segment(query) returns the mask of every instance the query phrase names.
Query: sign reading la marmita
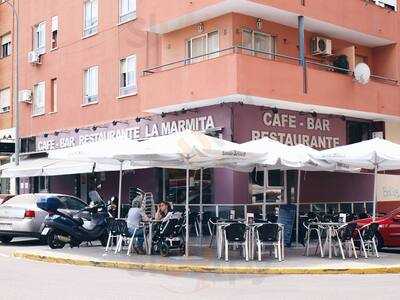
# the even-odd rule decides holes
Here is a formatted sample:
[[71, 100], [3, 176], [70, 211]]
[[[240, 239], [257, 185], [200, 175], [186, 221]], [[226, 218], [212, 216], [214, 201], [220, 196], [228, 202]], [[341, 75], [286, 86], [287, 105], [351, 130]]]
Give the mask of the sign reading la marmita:
[[91, 131], [82, 130], [77, 133], [73, 132], [73, 133], [64, 134], [61, 136], [50, 136], [46, 138], [43, 137], [37, 138], [37, 151], [44, 151], [67, 148], [98, 141], [116, 138], [142, 139], [164, 135], [166, 135], [187, 130], [204, 131], [210, 129], [215, 128], [214, 116], [209, 115], [191, 118], [187, 118], [179, 120], [161, 121], [160, 123], [148, 122], [148, 124], [133, 126], [127, 126], [122, 124], [119, 126], [113, 126], [111, 125], [106, 128], [98, 128], [95, 132]]

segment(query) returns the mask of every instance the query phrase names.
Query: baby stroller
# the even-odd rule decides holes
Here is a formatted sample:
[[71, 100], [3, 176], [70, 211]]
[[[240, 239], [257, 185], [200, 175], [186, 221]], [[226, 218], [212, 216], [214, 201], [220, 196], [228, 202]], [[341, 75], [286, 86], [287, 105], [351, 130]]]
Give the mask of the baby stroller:
[[171, 251], [176, 251], [182, 255], [184, 254], [185, 250], [185, 242], [183, 236], [184, 219], [180, 212], [175, 213], [167, 220], [158, 225], [154, 233], [152, 246], [154, 252], [159, 252], [161, 256], [165, 257], [169, 255]]

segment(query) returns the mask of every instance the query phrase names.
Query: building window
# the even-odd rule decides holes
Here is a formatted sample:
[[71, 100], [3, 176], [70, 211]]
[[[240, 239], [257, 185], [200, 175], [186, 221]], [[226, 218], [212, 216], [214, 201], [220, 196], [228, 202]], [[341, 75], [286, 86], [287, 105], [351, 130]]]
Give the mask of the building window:
[[11, 34], [9, 33], [7, 34], [2, 36], [1, 39], [1, 47], [0, 52], [1, 50], [0, 57], [2, 58], [6, 57], [10, 55], [11, 55]]
[[217, 30], [212, 32], [195, 37], [187, 41], [186, 49], [187, 53], [187, 58], [191, 59], [187, 63], [192, 63], [201, 61], [205, 59], [214, 58], [219, 56], [219, 34]]
[[40, 82], [34, 86], [33, 105], [33, 114], [34, 116], [39, 115], [41, 115], [45, 113], [45, 82]]
[[11, 97], [10, 88], [7, 88], [0, 90], [0, 112], [2, 113], [10, 111], [11, 103]]
[[55, 113], [53, 112], [57, 112], [58, 100], [58, 82], [56, 78], [55, 78], [51, 80], [51, 97], [50, 108], [50, 112]]
[[90, 36], [97, 33], [98, 25], [98, 0], [86, 0], [84, 4], [84, 34], [83, 32], [84, 37]]
[[120, 96], [123, 96], [135, 93], [137, 91], [136, 68], [136, 55], [133, 55], [128, 57], [121, 60], [120, 63]]
[[59, 25], [58, 16], [54, 16], [53, 18], [52, 16], [52, 23], [51, 34], [52, 38], [51, 43], [51, 49], [53, 50], [58, 48], [58, 35]]
[[242, 46], [247, 49], [255, 51], [244, 51], [249, 54], [270, 59], [274, 59], [275, 58], [274, 54], [276, 53], [276, 45], [275, 38], [271, 35], [251, 30], [244, 29], [242, 33]]
[[136, 0], [119, 0], [120, 4], [119, 15], [119, 22], [122, 23], [132, 20], [136, 18]]
[[97, 102], [98, 100], [98, 66], [95, 66], [85, 70], [84, 75], [84, 104], [88, 104]]
[[44, 54], [46, 51], [45, 39], [45, 35], [46, 29], [45, 31], [46, 26], [46, 22], [42, 22], [34, 26], [33, 35], [33, 50], [37, 52], [39, 54]]
[[264, 171], [254, 171], [250, 174], [251, 188], [250, 186], [251, 191], [252, 203], [263, 203], [264, 197], [264, 193], [266, 194], [265, 198], [267, 203], [272, 204], [282, 204], [286, 203], [285, 190], [287, 179], [287, 172], [278, 170], [267, 170], [266, 185], [266, 189], [264, 190]]

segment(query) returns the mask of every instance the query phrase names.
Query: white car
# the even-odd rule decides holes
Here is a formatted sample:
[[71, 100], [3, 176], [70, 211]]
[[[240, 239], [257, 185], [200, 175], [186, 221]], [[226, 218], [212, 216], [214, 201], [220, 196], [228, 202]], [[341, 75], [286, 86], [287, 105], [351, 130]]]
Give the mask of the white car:
[[10, 199], [6, 202], [0, 205], [0, 241], [3, 243], [8, 243], [15, 237], [26, 237], [41, 238], [41, 233], [44, 227], [43, 223], [48, 213], [37, 207], [37, 203], [40, 199], [52, 197], [58, 198], [64, 205], [62, 212], [73, 214], [83, 209], [87, 206], [85, 202], [75, 197], [61, 194], [47, 194], [25, 194], [16, 196]]

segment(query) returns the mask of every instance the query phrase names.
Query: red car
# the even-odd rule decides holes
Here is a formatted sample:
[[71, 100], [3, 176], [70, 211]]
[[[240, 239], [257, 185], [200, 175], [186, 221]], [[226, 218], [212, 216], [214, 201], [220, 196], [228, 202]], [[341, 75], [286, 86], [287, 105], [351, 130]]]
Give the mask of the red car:
[[[381, 217], [376, 218], [375, 222], [379, 224], [379, 233], [377, 237], [378, 247], [378, 251], [383, 247], [400, 247], [400, 207]], [[372, 222], [372, 218], [367, 218], [365, 219], [361, 219], [356, 221], [359, 227], [363, 226]]]

